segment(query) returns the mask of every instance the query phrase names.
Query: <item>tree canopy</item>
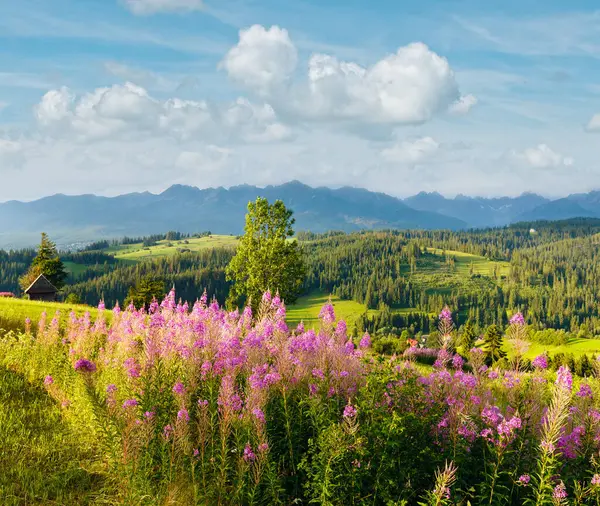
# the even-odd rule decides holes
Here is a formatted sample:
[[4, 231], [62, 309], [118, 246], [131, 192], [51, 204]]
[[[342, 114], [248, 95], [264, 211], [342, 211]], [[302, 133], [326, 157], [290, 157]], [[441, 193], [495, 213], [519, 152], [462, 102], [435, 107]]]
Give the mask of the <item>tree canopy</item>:
[[278, 199], [273, 205], [263, 198], [259, 198], [254, 202], [249, 202], [245, 225], [245, 232], [241, 239], [235, 255], [226, 270], [228, 280], [233, 282], [228, 301], [233, 306], [249, 303], [256, 309], [261, 299], [262, 294], [268, 290], [279, 293], [280, 297], [287, 303], [292, 303], [296, 300], [301, 289], [305, 274], [305, 267], [297, 241], [288, 239], [294, 236], [293, 226], [295, 222], [292, 211], [286, 208], [283, 202]]

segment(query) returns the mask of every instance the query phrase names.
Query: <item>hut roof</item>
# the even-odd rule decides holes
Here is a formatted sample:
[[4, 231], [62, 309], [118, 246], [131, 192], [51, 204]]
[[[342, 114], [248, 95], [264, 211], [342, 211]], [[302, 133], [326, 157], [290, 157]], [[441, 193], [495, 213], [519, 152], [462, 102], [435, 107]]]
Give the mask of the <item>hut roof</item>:
[[55, 293], [59, 290], [41, 273], [35, 280], [25, 291], [26, 294], [44, 294]]

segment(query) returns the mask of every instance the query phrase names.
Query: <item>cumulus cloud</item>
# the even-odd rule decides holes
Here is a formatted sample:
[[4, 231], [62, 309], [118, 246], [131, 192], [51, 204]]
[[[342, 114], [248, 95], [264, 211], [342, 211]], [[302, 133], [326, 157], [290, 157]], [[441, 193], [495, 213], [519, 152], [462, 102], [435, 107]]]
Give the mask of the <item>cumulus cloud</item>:
[[536, 147], [528, 148], [521, 152], [515, 151], [511, 152], [516, 159], [526, 162], [530, 167], [543, 169], [550, 168], [567, 167], [573, 165], [574, 161], [572, 157], [566, 157], [561, 154], [557, 153], [545, 144], [541, 144]]
[[439, 143], [430, 137], [424, 137], [410, 141], [403, 141], [383, 150], [381, 155], [385, 161], [396, 163], [414, 165], [425, 161], [429, 159], [438, 151], [440, 147]]
[[68, 88], [63, 87], [57, 90], [52, 90], [46, 93], [39, 104], [34, 109], [35, 115], [39, 123], [44, 126], [61, 122], [65, 120], [72, 115], [71, 109], [75, 98]]
[[461, 97], [454, 73], [447, 60], [429, 49], [425, 44], [415, 43], [404, 46], [367, 68], [353, 62], [346, 62], [326, 54], [312, 54], [305, 80], [293, 80], [297, 65], [297, 51], [287, 31], [275, 26], [268, 29], [256, 24], [249, 29], [240, 31], [239, 43], [231, 49], [221, 64], [232, 79], [264, 97], [268, 97], [275, 108], [303, 119], [393, 124], [420, 124], [455, 104], [456, 111], [465, 113], [477, 102], [474, 96]]
[[599, 114], [595, 114], [590, 120], [587, 125], [586, 130], [589, 132], [600, 132], [600, 112]]
[[458, 115], [462, 115], [466, 114], [478, 103], [478, 99], [470, 94], [465, 96], [461, 96], [458, 100], [450, 105], [449, 110], [450, 113]]
[[230, 49], [221, 63], [221, 67], [225, 69], [230, 77], [241, 84], [261, 94], [268, 94], [273, 92], [290, 78], [297, 65], [297, 51], [289, 36], [287, 31], [276, 26], [266, 29], [260, 25], [254, 25], [239, 32], [239, 42]]
[[204, 8], [203, 0], [124, 0], [125, 5], [133, 14], [140, 15], [149, 15], [164, 12], [186, 12], [200, 10]]
[[255, 104], [245, 99], [239, 99], [233, 103], [224, 105], [173, 98], [163, 101], [154, 98], [142, 87], [130, 83], [97, 89], [78, 98], [68, 89], [52, 90], [45, 94], [35, 111], [39, 124], [53, 135], [75, 136], [79, 141], [92, 141], [118, 137], [122, 139], [142, 138], [151, 135], [170, 135], [182, 141], [200, 135], [209, 140], [220, 141], [225, 140], [237, 142], [265, 142], [285, 140], [292, 134], [289, 128], [280, 123], [272, 107], [267, 104]]

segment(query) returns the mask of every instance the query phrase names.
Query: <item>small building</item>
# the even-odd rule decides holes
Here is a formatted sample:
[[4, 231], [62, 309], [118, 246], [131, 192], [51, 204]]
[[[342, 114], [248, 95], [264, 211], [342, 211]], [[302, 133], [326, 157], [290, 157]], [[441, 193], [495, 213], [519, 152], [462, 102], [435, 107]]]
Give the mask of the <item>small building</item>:
[[25, 294], [29, 295], [30, 300], [45, 301], [55, 301], [58, 290], [43, 274], [40, 274], [32, 284], [25, 290]]

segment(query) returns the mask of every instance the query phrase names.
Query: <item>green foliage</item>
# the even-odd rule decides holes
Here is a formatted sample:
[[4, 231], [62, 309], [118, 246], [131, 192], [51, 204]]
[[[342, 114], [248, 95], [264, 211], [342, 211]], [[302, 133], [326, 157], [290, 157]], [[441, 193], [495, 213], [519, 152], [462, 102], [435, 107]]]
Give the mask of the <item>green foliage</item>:
[[503, 341], [503, 333], [497, 325], [493, 324], [486, 329], [484, 336], [484, 347], [488, 361], [493, 363], [501, 359], [506, 357], [506, 352], [502, 349]]
[[297, 299], [304, 279], [305, 269], [297, 241], [288, 241], [294, 234], [292, 227], [295, 221], [292, 217], [293, 212], [285, 207], [282, 201], [277, 201], [271, 205], [265, 198], [259, 198], [254, 202], [249, 203], [246, 217], [245, 232], [234, 256], [227, 268], [227, 279], [233, 283], [228, 300], [233, 308], [250, 300], [253, 308], [257, 308], [263, 293], [267, 291], [278, 292], [282, 299], [291, 304]]
[[75, 293], [69, 293], [65, 299], [65, 303], [68, 304], [81, 304], [81, 301], [79, 295]]
[[478, 337], [471, 320], [468, 320], [461, 329], [459, 343], [462, 348], [464, 354], [473, 348]]
[[37, 253], [28, 271], [18, 280], [23, 291], [42, 273], [59, 291], [64, 285], [68, 275], [60, 258], [57, 251], [56, 246], [45, 233], [42, 233], [41, 240]]
[[136, 285], [130, 288], [127, 296], [126, 303], [127, 305], [132, 304], [137, 308], [147, 307], [153, 300], [159, 301], [164, 297], [165, 291], [165, 284], [164, 280], [157, 277], [154, 275], [150, 274], [145, 276], [136, 283]]

